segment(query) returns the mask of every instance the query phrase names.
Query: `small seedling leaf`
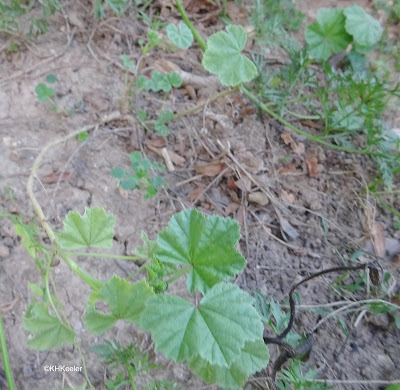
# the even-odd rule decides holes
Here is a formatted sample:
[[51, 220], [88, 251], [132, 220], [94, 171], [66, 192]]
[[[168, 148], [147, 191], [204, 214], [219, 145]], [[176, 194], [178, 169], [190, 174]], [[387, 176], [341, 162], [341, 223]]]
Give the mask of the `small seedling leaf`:
[[128, 4], [128, 0], [105, 0], [105, 1], [116, 14], [120, 14], [124, 12]]
[[182, 80], [180, 76], [175, 72], [170, 72], [166, 74], [167, 81], [168, 80], [172, 87], [179, 88], [182, 84]]
[[160, 39], [157, 32], [153, 30], [149, 30], [147, 34], [147, 37], [149, 41], [149, 43], [153, 45], [157, 45], [160, 41]]
[[94, 208], [85, 208], [85, 212], [83, 216], [76, 212], [69, 212], [65, 218], [64, 223], [64, 232], [56, 232], [58, 240], [58, 243], [62, 248], [70, 250], [84, 248], [90, 246], [100, 248], [111, 248], [113, 244], [115, 216], [111, 214], [107, 215], [104, 209], [99, 207]]
[[189, 368], [198, 376], [206, 382], [216, 384], [225, 388], [239, 388], [244, 384], [250, 375], [266, 367], [269, 360], [269, 350], [262, 339], [254, 341], [247, 342], [236, 358], [230, 366], [231, 367], [222, 367], [217, 365], [213, 365], [203, 359], [199, 356], [196, 356], [189, 361]]
[[31, 334], [28, 337], [28, 345], [32, 348], [38, 350], [47, 350], [53, 348], [57, 348], [63, 345], [73, 345], [75, 338], [75, 334], [73, 330], [69, 328], [59, 321], [59, 319], [49, 314], [49, 309], [45, 303], [34, 303], [29, 307], [24, 320], [24, 328]]
[[206, 216], [194, 209], [189, 209], [174, 215], [165, 229], [158, 234], [156, 256], [159, 261], [168, 263], [188, 265], [192, 268], [187, 279], [187, 286], [190, 292], [197, 290], [204, 294], [209, 288], [222, 281], [232, 278], [244, 268], [246, 259], [235, 249], [240, 237], [238, 222], [231, 219], [218, 216]]
[[[142, 281], [131, 284], [129, 282], [114, 275], [107, 283], [105, 283], [98, 294], [92, 293], [87, 305], [87, 314], [84, 320], [85, 324], [93, 334], [103, 333], [116, 323], [119, 319], [123, 319], [129, 322], [138, 323], [146, 302], [155, 294], [146, 281]], [[94, 304], [99, 300], [106, 302], [110, 308], [111, 314], [107, 314], [96, 310]]]
[[77, 135], [77, 139], [78, 141], [83, 142], [87, 140], [89, 135], [88, 132], [84, 131], [82, 132]]
[[56, 82], [57, 81], [57, 77], [53, 74], [48, 74], [46, 77], [46, 82], [50, 84], [52, 84]]
[[39, 101], [44, 102], [45, 102], [51, 98], [54, 94], [54, 92], [53, 88], [49, 87], [45, 84], [43, 83], [41, 83], [36, 86], [35, 90]]
[[191, 31], [184, 22], [180, 21], [178, 27], [178, 28], [173, 24], [169, 24], [166, 28], [167, 36], [174, 44], [180, 48], [184, 49], [188, 49], [192, 45], [193, 41], [193, 35]]
[[207, 48], [204, 54], [202, 63], [205, 69], [211, 73], [217, 75], [222, 85], [227, 86], [235, 86], [245, 82], [251, 81], [257, 74], [257, 69], [253, 62], [241, 53], [245, 46], [247, 39], [246, 31], [241, 26], [233, 25], [226, 26], [226, 32], [220, 31], [210, 36], [207, 42]]
[[356, 5], [352, 5], [344, 10], [344, 14], [346, 18], [345, 25], [346, 32], [352, 35], [355, 42], [363, 47], [370, 48], [376, 44], [382, 38], [383, 29], [379, 21], [374, 18], [370, 15], [360, 6]]
[[125, 55], [121, 55], [120, 58], [123, 63], [124, 67], [127, 69], [132, 69], [134, 67], [134, 63], [133, 62], [129, 57], [130, 56]]
[[188, 360], [197, 355], [210, 364], [228, 368], [235, 360], [247, 341], [253, 341], [262, 339], [263, 325], [260, 317], [253, 305], [253, 298], [234, 284], [218, 283], [205, 294], [198, 307], [194, 307], [191, 303], [180, 297], [168, 295], [158, 295], [148, 301], [142, 316], [141, 325], [144, 329], [151, 331], [153, 339], [157, 350], [161, 350], [167, 357], [179, 361]]
[[318, 10], [317, 16], [317, 20], [310, 24], [305, 31], [305, 39], [309, 46], [309, 54], [315, 58], [326, 60], [332, 55], [340, 52], [346, 50], [348, 46], [352, 41], [352, 37], [346, 32], [345, 25], [345, 18], [343, 9], [339, 8], [332, 9], [322, 8]]
[[165, 92], [169, 92], [171, 90], [172, 86], [167, 77], [162, 74], [163, 73], [156, 71], [151, 72], [153, 83], [151, 84], [151, 88], [153, 92], [158, 92], [161, 90]]
[[112, 169], [111, 172], [112, 177], [116, 178], [117, 179], [122, 179], [126, 174], [126, 172], [120, 167], [116, 167]]

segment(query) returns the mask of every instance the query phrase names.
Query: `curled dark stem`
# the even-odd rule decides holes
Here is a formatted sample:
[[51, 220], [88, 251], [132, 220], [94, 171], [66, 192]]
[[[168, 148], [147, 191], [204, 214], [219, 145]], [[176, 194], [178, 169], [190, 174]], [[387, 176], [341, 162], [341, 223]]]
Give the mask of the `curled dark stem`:
[[295, 357], [303, 355], [311, 351], [314, 341], [312, 333], [309, 333], [304, 341], [294, 348], [284, 341], [283, 340], [291, 330], [293, 326], [295, 318], [296, 310], [295, 300], [294, 299], [293, 294], [300, 285], [312, 279], [332, 272], [353, 271], [370, 268], [372, 281], [375, 285], [379, 282], [377, 275], [379, 275], [379, 271], [375, 263], [366, 263], [355, 266], [345, 266], [330, 268], [313, 274], [303, 279], [291, 287], [289, 294], [290, 318], [287, 327], [282, 333], [275, 337], [269, 337], [265, 336], [263, 337], [265, 344], [276, 344], [282, 347], [283, 351], [278, 358], [274, 365], [272, 375], [273, 380], [275, 380], [276, 373], [278, 372], [286, 361]]

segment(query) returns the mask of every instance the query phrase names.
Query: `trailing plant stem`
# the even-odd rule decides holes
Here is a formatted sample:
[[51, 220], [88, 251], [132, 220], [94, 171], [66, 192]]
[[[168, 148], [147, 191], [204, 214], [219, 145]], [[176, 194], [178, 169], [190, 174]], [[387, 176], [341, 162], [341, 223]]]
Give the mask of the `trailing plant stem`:
[[13, 378], [9, 360], [7, 349], [5, 334], [1, 315], [1, 311], [0, 314], [0, 346], [2, 357], [5, 374], [9, 390], [15, 390], [15, 386]]
[[242, 93], [246, 96], [261, 109], [280, 122], [295, 132], [313, 141], [321, 144], [327, 147], [349, 153], [368, 155], [370, 156], [385, 157], [381, 154], [372, 152], [366, 149], [356, 149], [348, 148], [337, 145], [324, 141], [320, 138], [302, 130], [296, 127], [277, 114], [273, 111], [266, 105], [254, 95], [245, 87], [241, 85], [240, 89]]
[[207, 105], [225, 96], [227, 96], [234, 93], [238, 91], [239, 90], [237, 87], [233, 89], [228, 89], [218, 93], [206, 101], [193, 107], [178, 113], [173, 116], [172, 120], [177, 120], [187, 115], [189, 115], [201, 109]]
[[188, 273], [192, 268], [192, 266], [190, 265], [186, 265], [173, 274], [171, 278], [166, 281], [167, 284], [171, 283], [179, 278], [184, 275]]
[[114, 259], [129, 260], [134, 261], [141, 260], [141, 258], [136, 256], [132, 256], [114, 255], [105, 253], [77, 252], [66, 252], [64, 253], [68, 256], [81, 256], [90, 257], [107, 258]]
[[187, 26], [191, 31], [194, 37], [199, 44], [202, 50], [205, 51], [207, 46], [205, 41], [202, 39], [200, 35], [196, 29], [190, 21], [187, 15], [181, 0], [176, 0], [175, 2], [183, 20]]
[[45, 285], [47, 297], [52, 308], [54, 313], [57, 317], [60, 322], [63, 323], [63, 322], [56, 308], [51, 295], [49, 285], [49, 274], [52, 261], [56, 255], [56, 251], [55, 250], [49, 258], [48, 261], [46, 268], [45, 279]]
[[52, 244], [54, 249], [68, 265], [74, 273], [78, 275], [96, 291], [101, 288], [102, 282], [93, 277], [84, 271], [63, 252], [58, 247], [56, 236], [53, 230], [48, 223], [43, 211], [33, 192], [33, 183], [35, 178], [37, 178], [37, 174], [43, 158], [52, 148], [69, 140], [75, 137], [82, 132], [88, 132], [100, 124], [103, 124], [113, 120], [122, 118], [123, 117], [118, 111], [105, 117], [98, 123], [85, 126], [68, 134], [65, 136], [49, 143], [43, 148], [35, 160], [33, 164], [27, 184], [27, 193], [32, 205], [34, 211], [43, 229], [46, 233]]

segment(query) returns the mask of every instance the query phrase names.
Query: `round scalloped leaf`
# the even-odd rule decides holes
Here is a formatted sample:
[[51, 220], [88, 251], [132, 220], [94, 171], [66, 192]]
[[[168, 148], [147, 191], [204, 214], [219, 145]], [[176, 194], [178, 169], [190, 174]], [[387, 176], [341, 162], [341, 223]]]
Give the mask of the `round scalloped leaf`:
[[242, 271], [245, 265], [245, 258], [235, 249], [240, 237], [238, 222], [228, 218], [223, 218], [219, 216], [206, 216], [194, 209], [189, 209], [172, 216], [167, 228], [158, 234], [155, 256], [159, 261], [168, 263], [185, 265], [190, 267], [190, 272], [186, 282], [190, 292], [197, 290], [204, 294], [209, 288], [222, 281], [232, 278]]
[[253, 305], [253, 298], [234, 284], [219, 283], [207, 292], [197, 307], [193, 306], [190, 302], [180, 297], [168, 295], [157, 295], [148, 301], [142, 315], [140, 325], [146, 330], [150, 331], [157, 350], [161, 350], [166, 356], [177, 361], [190, 360], [197, 355], [210, 364], [228, 368], [236, 360], [237, 356], [244, 347], [246, 342], [262, 339], [263, 330], [264, 326], [258, 313]]
[[361, 7], [357, 5], [352, 5], [344, 10], [344, 14], [346, 18], [345, 25], [346, 31], [353, 36], [354, 41], [358, 44], [364, 47], [371, 47], [375, 45], [380, 39], [382, 37], [383, 29], [379, 21], [374, 18], [370, 15]]
[[[138, 323], [146, 302], [155, 294], [147, 282], [143, 280], [132, 284], [125, 280], [114, 275], [108, 282], [106, 282], [98, 293], [92, 293], [87, 304], [87, 313], [84, 320], [85, 324], [93, 334], [103, 333], [116, 323], [119, 319], [123, 319], [129, 322]], [[110, 309], [110, 314], [104, 313], [95, 309], [95, 301], [101, 300], [107, 303]]]
[[167, 36], [174, 44], [180, 48], [185, 49], [189, 48], [193, 42], [193, 35], [191, 31], [184, 22], [180, 21], [178, 27], [178, 28], [173, 24], [169, 24], [166, 28]]
[[24, 327], [30, 334], [27, 340], [29, 346], [34, 349], [39, 350], [47, 350], [53, 348], [61, 347], [63, 345], [72, 345], [75, 340], [75, 332], [64, 324], [56, 317], [50, 314], [48, 306], [44, 303], [35, 303], [30, 305], [25, 316], [24, 323]]
[[247, 341], [240, 353], [229, 367], [222, 367], [217, 365], [213, 365], [203, 359], [199, 356], [196, 356], [189, 361], [189, 368], [199, 377], [206, 382], [216, 384], [225, 388], [239, 388], [244, 384], [250, 375], [261, 370], [267, 366], [269, 359], [269, 351], [263, 340], [262, 339], [254, 341], [248, 342]]
[[215, 33], [208, 38], [207, 44], [207, 48], [204, 54], [202, 63], [205, 69], [211, 73], [217, 75], [222, 85], [227, 86], [236, 86], [242, 83], [251, 81], [257, 74], [257, 69], [253, 62], [241, 53], [245, 46], [247, 39], [247, 34], [242, 26], [230, 25], [226, 27], [226, 32], [222, 31]]
[[111, 248], [113, 243], [114, 232], [115, 216], [111, 214], [107, 215], [104, 209], [99, 207], [93, 208], [86, 208], [83, 217], [77, 212], [70, 211], [66, 216], [63, 223], [64, 225], [64, 232], [56, 232], [58, 244], [63, 248], [71, 250], [83, 248], [90, 246], [100, 248]]
[[352, 37], [346, 32], [345, 25], [345, 17], [342, 9], [338, 8], [332, 9], [322, 8], [318, 10], [317, 16], [317, 20], [310, 24], [305, 31], [305, 37], [306, 41], [309, 46], [308, 53], [315, 58], [326, 60], [331, 56], [347, 49], [348, 45], [352, 42]]

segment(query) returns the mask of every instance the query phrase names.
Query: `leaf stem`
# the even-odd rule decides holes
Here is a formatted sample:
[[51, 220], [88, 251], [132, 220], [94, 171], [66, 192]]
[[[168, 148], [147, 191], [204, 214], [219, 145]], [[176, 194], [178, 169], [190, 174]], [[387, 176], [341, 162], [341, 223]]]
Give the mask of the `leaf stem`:
[[103, 282], [102, 282], [91, 275], [85, 271], [80, 267], [65, 253], [61, 250], [59, 248], [58, 252], [60, 256], [70, 268], [70, 269], [90, 286], [96, 292], [100, 290], [103, 285]]
[[167, 284], [169, 284], [178, 279], [182, 276], [186, 274], [191, 270], [192, 266], [189, 264], [179, 269], [173, 274], [171, 278], [166, 281]]
[[273, 111], [246, 88], [242, 85], [240, 88], [241, 92], [246, 96], [261, 109], [280, 122], [298, 134], [302, 135], [307, 138], [313, 141], [321, 144], [332, 149], [343, 151], [349, 153], [360, 154], [379, 157], [384, 157], [384, 155], [380, 153], [375, 153], [370, 151], [366, 149], [356, 149], [348, 148], [337, 145], [324, 141], [320, 138], [302, 130], [296, 127], [292, 124]]
[[52, 261], [55, 256], [57, 252], [53, 251], [52, 255], [49, 257], [46, 268], [45, 277], [45, 287], [48, 300], [52, 308], [54, 313], [57, 317], [60, 322], [60, 323], [64, 324], [56, 308], [51, 295], [49, 285], [49, 274]]
[[205, 51], [207, 47], [206, 42], [202, 39], [200, 35], [196, 29], [190, 21], [187, 15], [181, 0], [176, 0], [175, 2], [183, 20], [187, 26], [191, 31], [195, 39], [198, 43], [203, 51]]
[[93, 277], [84, 271], [64, 253], [60, 250], [59, 250], [55, 233], [48, 223], [43, 211], [33, 192], [33, 182], [36, 177], [43, 158], [47, 154], [50, 149], [75, 137], [82, 132], [87, 132], [99, 125], [117, 119], [123, 119], [124, 117], [119, 112], [115, 112], [102, 118], [98, 123], [90, 124], [72, 132], [61, 138], [48, 143], [41, 151], [34, 161], [27, 184], [27, 193], [32, 205], [34, 211], [43, 229], [46, 233], [53, 245], [53, 247], [59, 254], [71, 269], [75, 273], [79, 276], [95, 290], [97, 291], [102, 286], [102, 282]]
[[73, 255], [74, 256], [90, 257], [105, 258], [116, 259], [127, 260], [132, 261], [141, 260], [141, 258], [137, 256], [133, 256], [115, 255], [103, 253], [80, 252], [79, 252], [65, 252], [66, 255], [69, 256]]
[[0, 314], [0, 346], [2, 357], [5, 374], [9, 390], [15, 390], [15, 386], [11, 369], [8, 354], [5, 335], [2, 318], [1, 315], [1, 311]]
[[207, 105], [225, 96], [235, 93], [239, 90], [237, 86], [236, 88], [232, 89], [227, 89], [223, 91], [216, 94], [212, 97], [206, 101], [202, 103], [190, 108], [178, 113], [173, 116], [172, 120], [174, 121], [179, 119], [185, 116], [193, 113], [201, 109]]

